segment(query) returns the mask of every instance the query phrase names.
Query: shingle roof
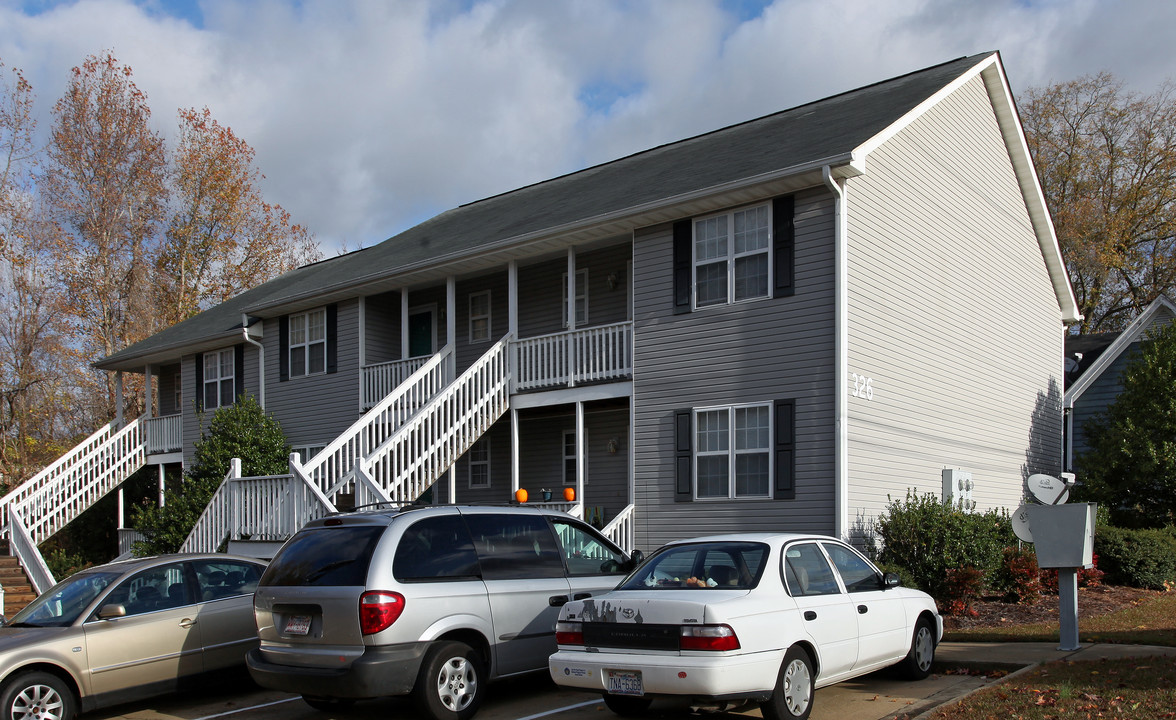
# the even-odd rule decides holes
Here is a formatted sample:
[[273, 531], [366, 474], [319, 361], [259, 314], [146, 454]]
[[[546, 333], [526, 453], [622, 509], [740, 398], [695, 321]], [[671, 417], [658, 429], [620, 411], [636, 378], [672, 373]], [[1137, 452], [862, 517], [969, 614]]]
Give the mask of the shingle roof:
[[241, 313], [247, 308], [273, 305], [305, 293], [308, 288], [328, 288], [385, 275], [438, 258], [475, 254], [482, 248], [526, 235], [722, 185], [847, 154], [881, 132], [993, 53], [985, 53], [966, 57], [691, 138], [663, 145], [626, 157], [461, 206], [442, 213], [372, 247], [292, 271], [95, 363], [96, 367], [111, 369], [171, 348], [239, 333]]

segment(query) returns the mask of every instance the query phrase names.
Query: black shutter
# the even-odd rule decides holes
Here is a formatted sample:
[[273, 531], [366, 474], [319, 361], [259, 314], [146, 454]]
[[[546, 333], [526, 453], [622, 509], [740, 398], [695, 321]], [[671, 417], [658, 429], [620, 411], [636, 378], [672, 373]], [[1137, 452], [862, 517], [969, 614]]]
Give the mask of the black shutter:
[[236, 345], [234, 349], [234, 402], [246, 393], [245, 380], [245, 345], [242, 343]]
[[794, 213], [794, 196], [784, 196], [773, 199], [773, 251], [774, 261], [773, 274], [774, 278], [773, 297], [782, 297], [794, 295], [794, 266], [795, 244]]
[[775, 459], [774, 498], [779, 499], [795, 499], [795, 400], [776, 400], [774, 404], [775, 424], [774, 452]]
[[673, 256], [674, 314], [689, 313], [691, 310], [692, 243], [692, 220], [687, 219], [673, 224]]
[[337, 373], [337, 309], [337, 304], [331, 304], [326, 307], [326, 373]]
[[692, 429], [692, 413], [690, 409], [675, 411], [675, 425], [674, 429], [675, 443], [675, 502], [689, 502], [693, 500]]
[[279, 380], [282, 382], [289, 380], [289, 316], [284, 315], [279, 318]]
[[201, 412], [203, 408], [204, 355], [198, 352], [195, 356], [195, 408], [196, 412]]

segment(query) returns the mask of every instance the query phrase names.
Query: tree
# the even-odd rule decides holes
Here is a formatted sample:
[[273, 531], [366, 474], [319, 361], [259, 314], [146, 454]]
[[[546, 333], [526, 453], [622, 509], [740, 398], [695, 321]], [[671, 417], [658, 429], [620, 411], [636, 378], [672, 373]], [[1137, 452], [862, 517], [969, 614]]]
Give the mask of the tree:
[[240, 396], [235, 404], [217, 409], [211, 419], [207, 430], [195, 445], [193, 463], [179, 488], [169, 488], [165, 494], [165, 506], [139, 505], [133, 511], [133, 525], [145, 538], [134, 546], [136, 554], [141, 555], [175, 552], [187, 537], [229, 471], [232, 458], [241, 458], [243, 476], [257, 476], [283, 474], [288, 471], [288, 460], [291, 449], [277, 420], [265, 412], [252, 396]]
[[1083, 481], [1075, 493], [1077, 499], [1097, 502], [1108, 508], [1113, 524], [1128, 527], [1163, 527], [1176, 521], [1176, 390], [1171, 381], [1176, 374], [1176, 325], [1169, 324], [1147, 333], [1136, 356], [1127, 363], [1121, 376], [1122, 388], [1116, 400], [1101, 414], [1085, 424], [1085, 434], [1088, 450], [1077, 459], [1077, 468]]
[[1176, 100], [1172, 83], [1166, 83], [1149, 96], [1128, 91], [1108, 72], [1046, 87], [1030, 89], [1020, 100], [1023, 126], [1084, 320], [1078, 327], [1081, 333], [1122, 329], [1160, 294], [1176, 289]]
[[[109, 355], [150, 334], [157, 328], [150, 285], [150, 261], [165, 208], [165, 150], [163, 140], [150, 126], [150, 111], [144, 94], [134, 85], [131, 69], [108, 54], [87, 57], [81, 66], [74, 68], [65, 95], [56, 103], [46, 171], [42, 179], [45, 193], [63, 229], [56, 257], [69, 306], [76, 344], [71, 347], [80, 381], [97, 405], [92, 409], [96, 424], [115, 415], [115, 389], [110, 373], [90, 371], [88, 363], [97, 357]], [[139, 393], [131, 392], [124, 395], [134, 403]]]
[[254, 150], [228, 127], [218, 124], [207, 108], [181, 110], [179, 139], [172, 170], [173, 208], [165, 242], [157, 257], [157, 289], [166, 324], [176, 323], [280, 274], [319, 257], [318, 249], [306, 228], [291, 223], [289, 214], [280, 207], [264, 202], [258, 187], [263, 177], [254, 166]]

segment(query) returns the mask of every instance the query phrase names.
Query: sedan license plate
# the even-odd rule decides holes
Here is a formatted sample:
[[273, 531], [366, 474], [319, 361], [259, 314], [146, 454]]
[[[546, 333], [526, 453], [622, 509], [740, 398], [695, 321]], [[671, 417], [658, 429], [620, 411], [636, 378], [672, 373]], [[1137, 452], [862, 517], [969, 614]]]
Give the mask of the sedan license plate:
[[635, 671], [607, 670], [607, 689], [610, 694], [640, 696], [644, 695], [641, 671]]
[[310, 629], [311, 619], [310, 615], [295, 615], [289, 617], [286, 622], [285, 629], [285, 634], [296, 635], [307, 635]]

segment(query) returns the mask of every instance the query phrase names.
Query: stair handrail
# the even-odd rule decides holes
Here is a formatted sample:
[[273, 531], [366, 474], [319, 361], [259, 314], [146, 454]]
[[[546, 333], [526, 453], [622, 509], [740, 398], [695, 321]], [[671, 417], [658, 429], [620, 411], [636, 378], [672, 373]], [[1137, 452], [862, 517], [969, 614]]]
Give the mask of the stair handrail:
[[56, 580], [44, 560], [24, 523], [18, 508], [10, 508], [8, 520], [10, 552], [15, 556], [26, 573], [35, 592], [39, 595], [55, 585]]
[[[0, 499], [0, 512], [19, 510], [28, 532], [34, 543], [42, 542], [120, 484], [132, 472], [142, 466], [147, 454], [141, 416], [116, 430], [117, 423], [112, 422], [89, 437], [56, 462], [22, 484]], [[71, 482], [72, 473], [81, 470], [85, 472], [84, 482]]]
[[241, 467], [239, 458], [233, 458], [230, 462], [230, 468], [180, 547], [178, 552], [214, 552], [231, 537], [231, 494], [230, 481], [241, 476]]
[[[421, 494], [446, 470], [455, 462], [508, 407], [510, 378], [508, 349], [513, 335], [508, 333], [443, 390], [435, 395], [423, 408], [369, 455], [360, 460], [360, 465], [394, 502], [410, 502]], [[462, 394], [470, 396], [469, 407], [454, 412], [449, 403]], [[432, 477], [418, 472], [432, 464]], [[470, 424], [479, 419], [484, 423]]]
[[344, 485], [356, 461], [383, 442], [409, 419], [452, 379], [454, 346], [449, 343], [323, 449], [302, 466], [304, 477], [308, 478], [327, 496], [332, 496]]
[[601, 533], [610, 539], [627, 553], [631, 554], [635, 543], [635, 529], [634, 525], [635, 505], [630, 504], [601, 529]]

